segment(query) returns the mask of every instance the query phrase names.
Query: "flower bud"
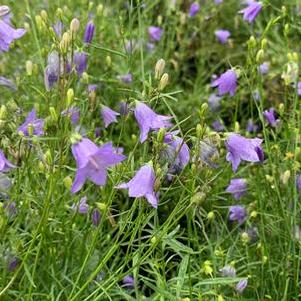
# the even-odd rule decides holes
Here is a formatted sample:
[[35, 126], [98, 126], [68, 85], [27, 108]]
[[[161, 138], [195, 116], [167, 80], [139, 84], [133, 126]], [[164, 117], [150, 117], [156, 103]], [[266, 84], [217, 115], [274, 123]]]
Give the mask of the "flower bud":
[[250, 50], [251, 49], [255, 48], [257, 43], [255, 38], [253, 35], [249, 38], [248, 42], [248, 46]]
[[105, 203], [97, 202], [96, 204], [97, 208], [101, 211], [106, 211], [107, 209], [107, 205]]
[[240, 131], [240, 126], [239, 122], [236, 121], [234, 127], [234, 131], [235, 133], [239, 133]]
[[60, 48], [62, 52], [63, 53], [67, 53], [71, 38], [69, 32], [65, 32], [62, 37], [62, 39], [60, 43]]
[[89, 82], [89, 76], [87, 72], [83, 72], [82, 75], [82, 80], [83, 82], [88, 84]]
[[215, 213], [212, 211], [210, 211], [207, 215], [207, 219], [211, 221], [212, 220], [215, 218]]
[[225, 301], [225, 300], [222, 295], [218, 295], [217, 297], [217, 301]]
[[157, 135], [157, 140], [159, 143], [163, 143], [165, 134], [166, 132], [165, 128], [160, 128]]
[[267, 45], [267, 39], [263, 38], [261, 42], [261, 47], [262, 49], [266, 49]]
[[150, 241], [151, 241], [152, 244], [155, 244], [158, 240], [156, 236], [153, 236]]
[[198, 192], [192, 196], [190, 202], [193, 204], [197, 205], [201, 205], [205, 199], [206, 198], [206, 194], [203, 192]]
[[257, 52], [256, 58], [256, 62], [260, 64], [264, 61], [264, 51], [265, 50], [261, 49]]
[[161, 58], [161, 59], [158, 60], [155, 67], [155, 79], [159, 80], [161, 77], [164, 71], [165, 65], [166, 64], [165, 60]]
[[51, 118], [55, 123], [58, 119], [58, 116], [56, 111], [54, 107], [51, 106], [49, 109]]
[[163, 91], [164, 89], [167, 85], [169, 81], [169, 75], [166, 73], [164, 73], [161, 78], [159, 84], [158, 89], [160, 90], [158, 91]]
[[197, 124], [196, 129], [196, 135], [199, 139], [202, 135], [203, 133], [203, 128], [201, 124]]
[[63, 179], [63, 183], [67, 190], [70, 190], [72, 185], [72, 180], [70, 176], [68, 176]]
[[29, 60], [27, 60], [26, 63], [26, 72], [28, 76], [31, 76], [33, 72], [33, 62]]
[[250, 241], [250, 237], [248, 233], [247, 232], [244, 232], [241, 234], [241, 238], [243, 243], [249, 243]]
[[97, 7], [96, 11], [98, 16], [101, 16], [103, 13], [103, 5], [101, 4], [100, 3]]
[[56, 16], [61, 19], [62, 18], [64, 14], [62, 9], [61, 8], [57, 8], [56, 12]]
[[112, 62], [111, 56], [107, 55], [109, 56], [106, 56], [106, 64], [109, 68], [110, 66], [111, 68]]
[[281, 176], [282, 183], [285, 185], [287, 184], [290, 178], [291, 174], [290, 170], [286, 170]]
[[41, 18], [45, 21], [47, 21], [48, 16], [46, 11], [44, 10], [42, 10], [40, 14]]
[[208, 103], [203, 103], [201, 106], [199, 113], [199, 115], [201, 119], [205, 116], [208, 109]]
[[254, 210], [254, 212], [253, 210], [250, 214], [250, 217], [255, 219], [257, 217], [258, 213], [258, 212]]
[[35, 21], [37, 25], [37, 27], [40, 31], [41, 30], [43, 29], [45, 25], [43, 20], [41, 16], [40, 15], [36, 15], [38, 16], [35, 16]]
[[70, 26], [70, 30], [73, 36], [78, 32], [80, 25], [80, 21], [76, 18], [75, 18], [71, 21]]
[[74, 90], [71, 88], [69, 88], [67, 92], [67, 106], [69, 106], [73, 103], [74, 97]]

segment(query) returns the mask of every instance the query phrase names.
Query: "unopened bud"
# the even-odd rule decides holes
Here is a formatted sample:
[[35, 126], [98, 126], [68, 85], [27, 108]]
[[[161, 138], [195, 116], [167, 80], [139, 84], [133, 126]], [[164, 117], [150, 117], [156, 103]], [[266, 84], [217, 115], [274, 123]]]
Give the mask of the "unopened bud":
[[44, 10], [42, 10], [40, 14], [43, 20], [46, 21], [47, 21], [48, 16], [46, 11]]
[[207, 103], [203, 103], [201, 106], [199, 113], [201, 119], [205, 116], [208, 109], [208, 105]]
[[88, 84], [89, 82], [89, 76], [87, 72], [83, 72], [82, 76], [82, 80], [83, 82]]
[[154, 244], [155, 244], [158, 240], [156, 236], [153, 236], [151, 239], [151, 243]]
[[40, 30], [42, 30], [44, 26], [44, 22], [41, 16], [40, 15], [36, 15], [35, 17], [35, 21], [37, 25], [37, 28]]
[[261, 47], [262, 49], [266, 49], [267, 45], [267, 39], [263, 38], [261, 42]]
[[45, 160], [48, 165], [51, 165], [52, 161], [52, 156], [50, 150], [48, 149], [45, 154], [44, 156]]
[[217, 297], [217, 301], [225, 301], [225, 300], [222, 295], [218, 295]]
[[111, 68], [112, 62], [111, 56], [107, 55], [109, 56], [106, 56], [106, 64], [109, 68], [110, 66]]
[[191, 202], [192, 204], [201, 205], [205, 199], [206, 198], [206, 194], [203, 192], [198, 192], [191, 197]]
[[286, 23], [284, 27], [284, 35], [287, 36], [288, 36], [290, 29], [290, 28], [289, 24]]
[[96, 11], [98, 16], [101, 16], [103, 13], [103, 5], [101, 4], [100, 3], [97, 7]]
[[199, 139], [201, 137], [203, 132], [203, 128], [201, 124], [197, 124], [196, 129], [196, 135]]
[[249, 38], [248, 42], [248, 46], [250, 50], [251, 49], [255, 48], [257, 43], [255, 38], [253, 35]]
[[285, 185], [287, 184], [290, 178], [291, 174], [290, 170], [286, 170], [281, 176], [282, 183]]
[[167, 85], [169, 81], [169, 75], [166, 73], [164, 73], [161, 78], [159, 84], [158, 89], [160, 90], [158, 91], [163, 91], [164, 89]]
[[76, 18], [75, 18], [71, 21], [70, 26], [70, 30], [73, 36], [78, 32], [80, 25], [80, 21]]
[[215, 213], [212, 211], [210, 211], [207, 215], [207, 219], [209, 220], [213, 220], [215, 217]]
[[65, 32], [62, 37], [62, 39], [60, 43], [60, 48], [63, 53], [65, 53], [69, 50], [68, 49], [70, 42], [71, 38], [69, 32]]
[[63, 14], [63, 10], [61, 8], [57, 8], [56, 12], [56, 16], [59, 18], [62, 18], [64, 13]]
[[101, 211], [103, 211], [107, 210], [107, 205], [105, 203], [97, 202], [96, 204], [97, 208]]
[[68, 176], [63, 179], [63, 183], [67, 190], [70, 190], [72, 185], [72, 180], [70, 176]]
[[165, 65], [166, 64], [165, 60], [161, 58], [161, 59], [158, 60], [155, 67], [155, 79], [159, 80], [161, 77], [164, 71]]
[[157, 140], [159, 143], [163, 143], [166, 131], [165, 128], [160, 128], [157, 135]]
[[29, 60], [27, 60], [26, 63], [26, 72], [28, 76], [31, 76], [33, 72], [33, 62]]
[[67, 92], [67, 106], [69, 106], [73, 103], [74, 97], [74, 90], [71, 88], [69, 88]]
[[240, 129], [240, 125], [238, 121], [236, 121], [234, 127], [234, 131], [235, 133], [239, 133]]
[[257, 217], [258, 213], [258, 212], [254, 210], [254, 212], [253, 210], [250, 214], [250, 217], [255, 219]]
[[260, 64], [264, 61], [264, 51], [265, 50], [261, 49], [257, 52], [256, 58], [256, 62]]
[[54, 107], [51, 106], [49, 109], [50, 113], [51, 119], [56, 122], [58, 120], [58, 116], [56, 111]]
[[249, 243], [250, 241], [250, 237], [248, 233], [247, 232], [243, 232], [241, 235], [241, 240], [242, 238], [243, 243]]

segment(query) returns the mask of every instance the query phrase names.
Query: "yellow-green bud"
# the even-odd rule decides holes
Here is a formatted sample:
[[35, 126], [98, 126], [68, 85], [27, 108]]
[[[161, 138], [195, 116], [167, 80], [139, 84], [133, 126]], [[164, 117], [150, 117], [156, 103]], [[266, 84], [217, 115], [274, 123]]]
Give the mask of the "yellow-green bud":
[[235, 133], [239, 133], [240, 130], [240, 126], [239, 122], [236, 121], [234, 127], [234, 131]]
[[158, 240], [156, 236], [153, 236], [151, 239], [151, 243], [154, 244], [155, 244]]
[[161, 58], [161, 59], [158, 60], [155, 66], [155, 79], [159, 80], [161, 77], [164, 71], [165, 65], [166, 64], [165, 60]]
[[267, 45], [267, 39], [263, 38], [261, 42], [261, 47], [262, 49], [266, 49]]
[[206, 196], [207, 195], [203, 192], [198, 192], [194, 194], [191, 198], [191, 202], [192, 204], [201, 205], [204, 200], [205, 200]]
[[87, 72], [83, 72], [82, 77], [82, 81], [85, 83], [89, 83], [89, 76]]
[[257, 43], [255, 38], [253, 35], [249, 38], [248, 43], [248, 45], [250, 49], [251, 49], [255, 48]]
[[265, 50], [261, 49], [257, 52], [256, 58], [256, 62], [260, 64], [261, 63], [263, 62], [264, 58], [264, 51]]
[[222, 295], [218, 295], [216, 300], [219, 301], [224, 301], [225, 300]]
[[165, 135], [166, 131], [165, 128], [160, 128], [157, 135], [157, 140], [159, 143], [163, 143], [163, 142]]
[[97, 15], [100, 16], [103, 14], [103, 5], [101, 4], [100, 3], [97, 7], [96, 12], [97, 10]]
[[60, 50], [61, 48], [62, 53], [66, 53], [68, 49], [71, 39], [71, 37], [69, 33], [70, 32], [65, 32], [62, 37], [60, 44]]
[[23, 25], [26, 31], [26, 32], [30, 31], [30, 24], [28, 22], [24, 22], [24, 25]]
[[158, 15], [157, 20], [159, 27], [161, 25], [163, 20], [162, 15]]
[[160, 90], [158, 91], [163, 91], [164, 89], [167, 85], [169, 81], [169, 75], [166, 73], [164, 73], [161, 78], [159, 84], [158, 89]]
[[290, 178], [291, 174], [290, 170], [286, 170], [281, 176], [282, 183], [285, 185], [287, 184]]
[[101, 202], [97, 202], [96, 204], [97, 208], [101, 211], [103, 211], [107, 210], [107, 205], [106, 204]]
[[69, 106], [73, 103], [74, 97], [74, 90], [71, 88], [69, 88], [67, 92], [67, 105]]
[[72, 185], [72, 180], [70, 176], [68, 176], [63, 179], [63, 183], [66, 188], [66, 189], [70, 190]]
[[211, 276], [213, 272], [212, 263], [208, 260], [206, 260], [203, 265], [202, 271], [203, 269], [204, 274], [209, 275]]
[[37, 25], [37, 27], [39, 30], [43, 30], [42, 29], [44, 26], [44, 22], [41, 16], [40, 15], [36, 15], [35, 17], [35, 21]]
[[210, 211], [207, 215], [207, 219], [209, 220], [213, 220], [215, 217], [215, 213], [212, 211]]
[[80, 21], [76, 18], [75, 18], [71, 21], [70, 26], [70, 30], [73, 36], [78, 32], [80, 25]]
[[250, 241], [250, 237], [248, 233], [247, 232], [243, 232], [241, 235], [241, 240], [242, 238], [243, 243], [249, 243]]
[[287, 36], [288, 36], [290, 29], [290, 28], [289, 24], [286, 23], [284, 27], [284, 35]]
[[203, 103], [201, 106], [199, 113], [201, 119], [202, 118], [205, 116], [208, 109], [208, 105], [207, 103]]
[[50, 150], [48, 149], [45, 154], [44, 156], [45, 158], [46, 163], [49, 165], [51, 165], [52, 161], [52, 156]]
[[112, 63], [112, 59], [111, 56], [107, 55], [109, 56], [106, 56], [106, 65], [109, 67], [111, 67]]
[[250, 215], [251, 218], [256, 218], [258, 214], [258, 212], [254, 210], [254, 211], [251, 212]]
[[1, 105], [0, 110], [0, 118], [1, 120], [5, 119], [5, 118], [7, 114], [6, 115], [7, 111], [6, 106], [5, 105]]
[[27, 60], [26, 63], [26, 72], [28, 76], [31, 76], [33, 72], [33, 62], [29, 60]]
[[51, 118], [53, 121], [57, 121], [58, 120], [58, 116], [56, 111], [54, 107], [51, 106], [49, 109]]
[[62, 18], [64, 13], [63, 14], [63, 10], [61, 8], [57, 8], [56, 13], [57, 17]]
[[89, 11], [93, 9], [94, 3], [93, 2], [89, 2], [88, 11], [89, 9]]
[[48, 16], [46, 11], [44, 10], [42, 10], [40, 14], [43, 20], [46, 21], [47, 21]]
[[200, 138], [203, 132], [203, 128], [201, 124], [197, 124], [196, 129], [196, 135], [199, 139]]
[[184, 297], [186, 298], [181, 298], [180, 301], [188, 301], [192, 300], [188, 297]]

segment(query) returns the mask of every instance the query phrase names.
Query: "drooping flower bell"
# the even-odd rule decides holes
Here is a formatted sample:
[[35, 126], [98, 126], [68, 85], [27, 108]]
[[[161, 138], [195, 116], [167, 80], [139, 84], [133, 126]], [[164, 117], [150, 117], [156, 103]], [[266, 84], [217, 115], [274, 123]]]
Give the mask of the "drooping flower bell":
[[2, 10], [2, 14], [0, 17], [0, 53], [2, 52], [6, 52], [9, 50], [11, 43], [15, 40], [20, 38], [26, 33], [26, 29], [14, 29], [11, 24], [10, 19], [10, 11], [8, 7], [6, 6], [1, 6]]
[[95, 26], [93, 22], [91, 21], [89, 21], [86, 26], [85, 30], [84, 37], [83, 39], [85, 44], [90, 44], [92, 41], [94, 36]]
[[241, 161], [244, 160], [250, 162], [262, 162], [264, 158], [263, 150], [260, 146], [263, 140], [258, 138], [250, 139], [244, 137], [238, 134], [233, 133], [229, 135], [229, 136], [225, 143], [226, 147], [228, 151], [226, 158], [226, 160], [232, 163], [232, 168], [235, 173]]
[[189, 15], [190, 17], [194, 17], [199, 11], [200, 10], [200, 6], [198, 2], [193, 2], [190, 6], [189, 11]]
[[231, 95], [229, 96], [234, 96], [236, 92], [237, 86], [237, 77], [236, 72], [232, 70], [228, 70], [219, 77], [216, 79], [211, 83], [211, 87], [218, 87], [218, 93], [220, 96], [228, 93]]
[[120, 153], [120, 149], [117, 149], [113, 147], [111, 142], [105, 144], [100, 147], [87, 138], [83, 138], [79, 141], [75, 142], [72, 146], [72, 153], [76, 161], [77, 169], [75, 179], [71, 188], [71, 192], [75, 193], [79, 191], [88, 179], [95, 184], [100, 186], [104, 186], [106, 182], [107, 176], [107, 169], [123, 161], [126, 157]]
[[75, 125], [78, 123], [80, 116], [80, 109], [77, 107], [71, 107], [61, 112], [61, 116], [66, 116], [70, 118], [72, 124]]
[[243, 292], [247, 286], [248, 282], [248, 279], [242, 279], [244, 280], [240, 280], [235, 287], [235, 289], [239, 294], [243, 293]]
[[31, 134], [36, 136], [40, 136], [44, 134], [44, 129], [43, 131], [44, 124], [44, 120], [42, 119], [38, 119], [36, 116], [36, 111], [34, 108], [28, 115], [26, 118], [25, 122], [18, 128], [18, 132], [22, 132], [24, 135], [25, 136], [30, 136]]
[[269, 72], [270, 64], [267, 62], [265, 62], [261, 64], [258, 68], [259, 73], [262, 75], [264, 75], [268, 73]]
[[130, 73], [125, 73], [127, 74], [118, 75], [117, 78], [118, 79], [124, 83], [127, 84], [131, 84], [133, 81], [133, 75]]
[[105, 129], [106, 128], [112, 123], [117, 122], [117, 116], [121, 115], [118, 113], [106, 106], [102, 105], [101, 108], [101, 115], [105, 125]]
[[7, 159], [1, 149], [0, 152], [0, 172], [7, 172], [16, 167], [15, 165], [14, 165]]
[[44, 72], [44, 79], [45, 87], [47, 91], [50, 91], [56, 82], [58, 81], [60, 73], [60, 62], [59, 55], [57, 51], [51, 51], [53, 52], [49, 53], [47, 61], [47, 65]]
[[150, 26], [148, 29], [148, 31], [149, 37], [151, 41], [156, 42], [160, 41], [163, 34], [163, 29], [162, 29], [159, 27], [154, 26]]
[[221, 30], [216, 30], [215, 33], [216, 38], [218, 39], [221, 44], [226, 44], [228, 41], [229, 36], [230, 38], [231, 33], [227, 30], [219, 29]]
[[273, 108], [268, 109], [270, 110], [265, 110], [263, 113], [263, 115], [267, 121], [269, 125], [273, 127], [277, 127], [278, 123], [279, 125], [280, 120], [276, 118], [276, 116], [275, 109]]
[[129, 191], [129, 196], [138, 198], [141, 197], [145, 197], [149, 203], [149, 204], [155, 208], [157, 208], [158, 204], [158, 199], [154, 190], [155, 180], [155, 174], [153, 168], [151, 164], [147, 164], [143, 166], [136, 172], [135, 176], [129, 181], [130, 182], [118, 184], [117, 188], [122, 189], [128, 189]]
[[88, 58], [87, 53], [83, 52], [75, 52], [74, 55], [73, 60], [75, 67], [75, 69], [78, 75], [80, 76], [86, 71], [87, 67], [87, 62]]
[[8, 79], [2, 76], [0, 76], [0, 86], [3, 86], [8, 88], [13, 91], [17, 91], [17, 87], [16, 87], [15, 83]]
[[229, 211], [229, 220], [232, 221], [237, 221], [239, 225], [241, 225], [246, 221], [247, 217], [247, 212], [244, 206], [238, 205], [234, 205], [236, 206], [230, 206]]
[[154, 130], [156, 131], [160, 129], [161, 128], [168, 128], [172, 126], [172, 124], [169, 120], [173, 117], [161, 115], [156, 114], [151, 108], [150, 108], [145, 104], [141, 102], [137, 101], [136, 106], [134, 111], [135, 117], [138, 123], [140, 130], [140, 142], [143, 143], [147, 138], [148, 134], [150, 130]]
[[232, 194], [234, 198], [234, 199], [238, 200], [246, 194], [247, 190], [247, 183], [245, 179], [239, 178], [241, 179], [233, 179], [231, 180], [229, 185], [226, 190], [226, 192], [228, 192]]
[[243, 19], [248, 22], [250, 23], [254, 22], [255, 19], [262, 9], [262, 3], [260, 2], [253, 1], [249, 1], [247, 7], [239, 12], [243, 14]]
[[82, 198], [81, 198], [78, 204], [73, 204], [73, 206], [71, 208], [75, 211], [76, 211], [80, 214], [84, 215], [88, 213], [89, 209], [89, 205], [87, 203], [87, 197], [85, 196]]

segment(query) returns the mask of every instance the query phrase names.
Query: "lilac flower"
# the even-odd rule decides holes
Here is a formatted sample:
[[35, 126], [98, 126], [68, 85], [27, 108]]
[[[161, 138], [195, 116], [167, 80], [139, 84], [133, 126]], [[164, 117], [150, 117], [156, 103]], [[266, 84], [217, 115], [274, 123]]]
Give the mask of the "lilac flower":
[[61, 38], [62, 36], [62, 34], [64, 27], [63, 23], [61, 21], [57, 21], [53, 26], [54, 31], [58, 38]]
[[300, 97], [301, 93], [301, 80], [299, 83], [298, 81], [297, 88], [297, 92]]
[[220, 107], [221, 97], [218, 96], [214, 93], [210, 94], [210, 95], [208, 99], [208, 103], [210, 110], [214, 112], [220, 109]]
[[213, 129], [217, 132], [223, 132], [225, 130], [225, 126], [218, 120], [215, 120], [211, 125]]
[[223, 3], [223, 0], [214, 0], [215, 4], [219, 4]]
[[106, 106], [102, 105], [101, 108], [101, 115], [105, 125], [105, 128], [107, 128], [111, 123], [116, 122], [117, 122], [117, 118], [115, 118], [121, 114], [118, 113]]
[[148, 29], [148, 33], [150, 38], [150, 40], [155, 42], [160, 41], [161, 38], [163, 34], [163, 29], [162, 29], [159, 27], [154, 26], [150, 26]]
[[167, 157], [170, 160], [172, 160], [171, 165], [172, 165], [171, 169], [176, 171], [184, 169], [187, 164], [189, 163], [190, 157], [190, 153], [189, 148], [182, 138], [176, 136], [176, 133], [167, 133], [164, 138], [164, 143], [166, 143], [167, 147], [167, 149], [163, 151], [163, 156]]
[[236, 277], [236, 271], [234, 267], [227, 265], [225, 266], [221, 269], [219, 271], [223, 277], [234, 277], [232, 278]]
[[247, 213], [245, 207], [240, 205], [236, 205], [234, 206], [230, 206], [229, 211], [229, 220], [232, 221], [236, 221], [241, 225], [244, 223], [247, 218]]
[[232, 194], [234, 198], [234, 199], [238, 200], [246, 194], [247, 190], [247, 183], [245, 179], [240, 178], [238, 179], [233, 179], [231, 180], [229, 185], [226, 190], [228, 192]]
[[101, 136], [101, 128], [100, 127], [96, 127], [95, 130], [95, 137], [98, 138]]
[[74, 57], [73, 59], [76, 71], [80, 77], [86, 70], [87, 68], [87, 60], [88, 58], [87, 53], [83, 52], [76, 52], [74, 53]]
[[99, 224], [101, 216], [100, 212], [96, 207], [94, 210], [93, 208], [92, 215], [92, 222], [95, 227], [97, 227]]
[[259, 131], [259, 126], [257, 124], [256, 125], [252, 119], [249, 119], [247, 124], [246, 131], [248, 131], [250, 133], [255, 133]]
[[298, 174], [296, 178], [296, 186], [299, 193], [301, 196], [301, 174]]
[[243, 18], [244, 20], [250, 22], [248, 23], [252, 23], [260, 12], [262, 8], [262, 2], [250, 1], [247, 7], [239, 12], [243, 14]]
[[14, 257], [10, 259], [8, 263], [8, 271], [11, 272], [12, 272], [19, 266], [20, 262], [18, 258]]
[[2, 52], [6, 52], [9, 50], [10, 46], [13, 41], [22, 37], [26, 32], [26, 30], [24, 29], [14, 29], [11, 25], [4, 21], [5, 20], [0, 19], [0, 53]]
[[117, 188], [122, 189], [129, 189], [129, 196], [132, 197], [145, 197], [149, 203], [149, 204], [155, 208], [157, 208], [158, 204], [158, 199], [154, 190], [155, 180], [155, 174], [153, 168], [151, 164], [147, 164], [143, 166], [136, 172], [136, 173], [134, 177], [127, 183], [121, 183], [121, 184], [117, 186]]
[[98, 85], [96, 84], [89, 84], [87, 89], [88, 91], [88, 93], [95, 92], [96, 92], [96, 91], [98, 87]]
[[16, 166], [14, 165], [7, 159], [1, 149], [0, 151], [0, 172], [7, 172], [14, 168], [16, 168]]
[[2, 76], [0, 76], [0, 86], [3, 86], [8, 88], [12, 90], [13, 91], [17, 91], [17, 88], [15, 84], [10, 80]]
[[158, 130], [161, 128], [168, 128], [172, 126], [171, 122], [169, 120], [173, 117], [160, 115], [157, 114], [150, 108], [145, 104], [141, 102], [137, 101], [136, 103], [136, 107], [134, 111], [135, 117], [138, 123], [140, 130], [140, 142], [142, 143], [147, 139], [148, 133], [151, 130]]
[[270, 125], [273, 127], [275, 127], [279, 124], [280, 120], [278, 119], [276, 119], [275, 113], [275, 109], [273, 108], [268, 109], [270, 110], [265, 110], [263, 113], [263, 114], [265, 118], [269, 124]]
[[224, 95], [228, 93], [232, 96], [234, 96], [237, 88], [237, 76], [234, 70], [229, 70], [224, 73], [218, 78], [212, 82], [211, 87], [218, 87], [218, 94], [220, 95]]
[[1, 5], [0, 8], [0, 16], [1, 20], [2, 20], [6, 23], [10, 25], [11, 25], [10, 19], [12, 14], [11, 15], [10, 9], [9, 7], [5, 5]]
[[71, 192], [74, 194], [80, 190], [86, 181], [88, 179], [97, 185], [101, 186], [105, 185], [107, 176], [107, 168], [115, 165], [119, 163], [125, 159], [124, 155], [118, 153], [119, 150], [113, 147], [111, 142], [105, 144], [99, 147], [90, 140], [86, 138], [82, 138], [79, 142], [74, 143], [72, 146], [72, 153], [76, 161], [77, 165], [77, 170], [74, 182], [71, 188]]
[[61, 112], [62, 117], [63, 116], [66, 116], [70, 118], [72, 124], [75, 125], [78, 123], [80, 116], [80, 111], [78, 107], [71, 107]]
[[224, 44], [227, 43], [229, 36], [230, 38], [231, 33], [227, 30], [224, 30], [220, 29], [222, 30], [216, 30], [215, 33], [216, 38], [220, 41], [220, 43]]
[[258, 68], [259, 73], [263, 75], [267, 74], [269, 71], [269, 63], [267, 62], [265, 62], [261, 64]]
[[262, 139], [257, 138], [251, 139], [246, 138], [238, 134], [231, 133], [225, 143], [228, 152], [226, 158], [226, 160], [231, 162], [233, 171], [235, 172], [240, 164], [241, 160], [252, 162], [262, 162], [264, 158], [263, 151], [261, 147]]
[[43, 128], [44, 126], [44, 120], [42, 119], [38, 119], [36, 116], [36, 111], [37, 110], [33, 109], [32, 110], [28, 115], [26, 118], [25, 122], [18, 128], [18, 132], [22, 132], [25, 136], [29, 136], [30, 134], [28, 130], [30, 126], [33, 130], [32, 134], [38, 136], [40, 136], [44, 134]]
[[244, 280], [240, 280], [237, 284], [235, 288], [236, 291], [240, 294], [244, 291], [247, 286], [248, 282], [248, 279], [242, 279]]
[[128, 104], [124, 101], [120, 101], [119, 104], [119, 111], [120, 115], [125, 116], [129, 113], [129, 109]]
[[82, 198], [81, 198], [78, 204], [74, 204], [72, 207], [72, 209], [78, 211], [78, 213], [83, 214], [87, 214], [89, 210], [89, 205], [87, 203], [87, 197], [85, 196]]
[[134, 283], [135, 283], [133, 276], [129, 275], [128, 275], [124, 277], [122, 281], [125, 287], [132, 288], [134, 287]]
[[119, 75], [116, 77], [124, 83], [127, 84], [131, 84], [133, 80], [133, 77], [131, 73], [128, 73], [123, 75]]
[[51, 89], [58, 80], [60, 73], [60, 64], [59, 55], [57, 51], [51, 51], [53, 52], [49, 53], [47, 60], [47, 65], [44, 72], [44, 81], [47, 92], [48, 91], [52, 90]]
[[200, 10], [200, 6], [198, 2], [193, 2], [190, 6], [189, 11], [189, 15], [190, 17], [194, 17], [199, 11]]
[[89, 44], [91, 43], [94, 36], [95, 27], [93, 22], [91, 21], [89, 21], [86, 26], [85, 30], [84, 37], [83, 39], [85, 44]]

